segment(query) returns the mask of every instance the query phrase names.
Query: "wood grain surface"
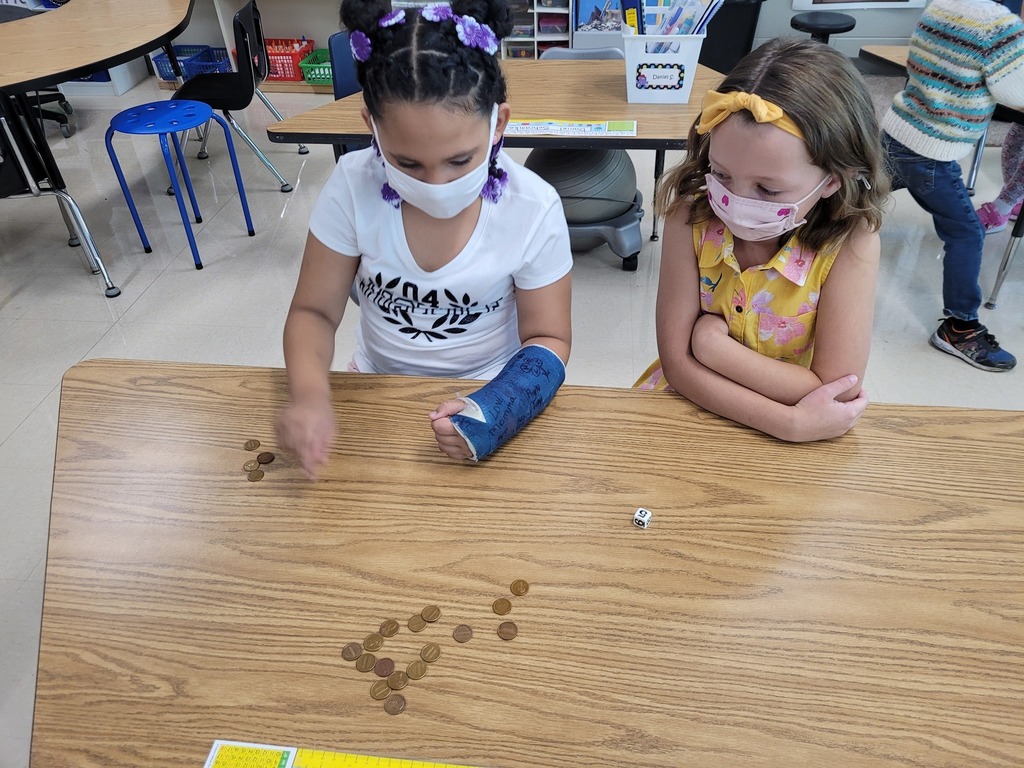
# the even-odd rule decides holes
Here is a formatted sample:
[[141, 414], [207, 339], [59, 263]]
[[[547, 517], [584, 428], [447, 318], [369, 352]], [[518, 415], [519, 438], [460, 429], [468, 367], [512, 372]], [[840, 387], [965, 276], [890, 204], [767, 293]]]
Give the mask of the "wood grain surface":
[[[548, 409], [493, 458], [477, 464], [448, 461], [435, 448], [426, 413], [466, 382], [350, 374], [332, 376], [339, 430], [321, 480], [305, 481], [291, 458], [280, 452], [260, 483], [246, 482], [244, 441], [254, 437], [275, 452], [272, 424], [287, 392], [282, 370], [124, 361], [88, 361], [69, 370], [62, 387], [32, 752], [33, 768], [199, 767], [216, 738], [487, 766], [1020, 766], [1024, 752], [1024, 413], [873, 405], [852, 433], [838, 441], [789, 446], [702, 412], [674, 394], [565, 386]], [[390, 617], [403, 625], [378, 653], [404, 667], [427, 641], [439, 643], [442, 656], [406, 688], [407, 710], [393, 717], [368, 695], [374, 676], [341, 659], [344, 644], [362, 639]], [[413, 635], [404, 621], [430, 603], [442, 608], [441, 620]], [[650, 529], [634, 528], [631, 514], [641, 504], [654, 512]], [[519, 636], [505, 643], [495, 633], [503, 620], [516, 621]], [[472, 641], [458, 645], [451, 633], [462, 622], [474, 628]], [[498, 618], [490, 607], [499, 596], [511, 599], [512, 613]], [[528, 595], [515, 597], [508, 586], [520, 577], [531, 583]]]
[[[533, 146], [556, 143], [576, 146], [584, 141], [650, 149], [683, 148], [691, 125], [698, 115], [704, 94], [720, 82], [722, 74], [703, 66], [698, 66], [690, 99], [685, 104], [653, 104], [629, 103], [626, 98], [625, 62], [621, 60], [508, 60], [501, 62], [507, 81], [513, 120], [553, 119], [579, 121], [636, 120], [637, 137], [559, 137], [510, 135], [505, 138], [506, 146]], [[276, 142], [327, 142], [368, 137], [370, 133], [360, 115], [364, 102], [361, 94], [356, 94], [285, 119], [268, 127], [268, 136]]]
[[140, 56], [159, 46], [154, 41], [163, 41], [171, 31], [185, 29], [194, 0], [78, 0], [51, 11], [37, 14], [31, 18], [0, 24], [0, 88], [11, 88], [36, 81], [62, 82], [51, 78], [60, 74], [89, 68], [94, 64], [120, 57], [124, 52], [135, 51]]

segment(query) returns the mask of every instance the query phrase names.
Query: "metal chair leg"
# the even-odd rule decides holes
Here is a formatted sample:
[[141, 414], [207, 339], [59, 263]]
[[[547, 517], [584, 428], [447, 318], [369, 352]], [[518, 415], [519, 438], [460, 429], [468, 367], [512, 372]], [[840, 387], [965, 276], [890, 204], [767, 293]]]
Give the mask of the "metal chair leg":
[[238, 135], [243, 139], [257, 157], [276, 178], [279, 182], [281, 186], [281, 191], [286, 193], [292, 191], [292, 187], [259, 148], [238, 124], [228, 111], [224, 111], [224, 116]]
[[986, 309], [995, 309], [997, 306], [997, 299], [1003, 283], [1008, 273], [1013, 261], [1018, 247], [1021, 241], [1021, 236], [1013, 236], [1008, 243], [1002, 259], [994, 286], [989, 299], [985, 303]]
[[[665, 150], [656, 150], [654, 169], [654, 176], [655, 198], [656, 200], [657, 187], [664, 170], [665, 154]], [[658, 241], [659, 237], [658, 232], [658, 219], [656, 209], [652, 203], [652, 232], [650, 238], [651, 241]]]
[[[131, 193], [112, 144], [112, 138], [115, 132], [112, 127], [107, 130], [105, 137], [106, 148], [126, 202], [128, 206], [144, 249], [145, 253], [151, 253], [152, 249], [145, 232]], [[173, 169], [169, 167], [173, 180], [175, 174]]]
[[[58, 200], [59, 208], [69, 234], [68, 243], [69, 247], [76, 247], [82, 245], [72, 220], [64, 204], [63, 199], [58, 196]], [[98, 271], [94, 265], [91, 266], [94, 274]]]
[[[260, 99], [272, 114], [278, 121], [283, 121], [283, 117], [266, 96], [258, 87], [255, 92]], [[309, 150], [304, 144], [299, 143], [298, 148], [298, 153], [302, 155], [308, 154]]]
[[177, 158], [190, 200], [196, 223], [202, 223], [202, 218], [187, 169], [184, 158], [181, 146], [176, 133], [172, 133], [171, 136], [174, 146], [175, 152]]
[[969, 195], [973, 196], [975, 191], [974, 189], [980, 167], [987, 134], [988, 127], [986, 126], [977, 143], [971, 165], [966, 186]]
[[53, 189], [52, 193], [59, 199], [62, 210], [66, 209], [74, 221], [80, 235], [82, 245], [89, 258], [90, 263], [102, 277], [106, 285], [105, 296], [112, 298], [121, 294], [121, 290], [112, 283], [105, 266], [82, 214], [77, 204], [71, 196], [62, 190]]
[[207, 145], [209, 136], [210, 123], [208, 120], [201, 130], [202, 137], [200, 149], [197, 155], [198, 159], [208, 159]]
[[251, 218], [240, 170], [237, 161], [237, 157], [234, 145], [227, 123], [215, 114], [212, 119], [216, 120], [221, 126], [224, 132], [226, 143], [229, 153], [238, 192], [249, 236], [252, 237], [255, 233]]
[[[176, 201], [194, 260], [196, 270], [204, 268], [200, 258], [188, 214], [186, 210], [180, 185], [178, 181], [177, 174], [174, 169], [167, 134], [160, 134], [159, 138], [165, 162], [174, 188]], [[187, 180], [187, 169], [183, 168], [183, 174]]]

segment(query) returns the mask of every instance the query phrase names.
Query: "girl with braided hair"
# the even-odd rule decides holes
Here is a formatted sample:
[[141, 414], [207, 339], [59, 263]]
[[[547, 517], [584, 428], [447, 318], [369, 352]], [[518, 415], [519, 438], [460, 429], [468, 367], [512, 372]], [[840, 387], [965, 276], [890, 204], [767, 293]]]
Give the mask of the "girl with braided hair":
[[491, 382], [469, 396], [443, 402], [428, 414], [439, 449], [451, 458], [484, 458], [545, 408], [562, 382], [570, 348], [571, 256], [568, 231], [559, 197], [548, 184], [501, 152], [503, 132], [511, 114], [497, 52], [502, 38], [512, 31], [512, 14], [506, 0], [461, 0], [419, 8], [393, 9], [389, 0], [342, 0], [341, 19], [348, 30], [365, 104], [362, 115], [374, 138], [370, 148], [343, 155], [314, 207], [298, 282], [286, 322], [283, 340], [291, 401], [278, 417], [278, 442], [295, 452], [309, 477], [325, 462], [335, 427], [328, 376], [337, 332], [351, 288], [359, 295], [360, 313], [356, 351], [348, 370], [388, 374], [487, 379]]

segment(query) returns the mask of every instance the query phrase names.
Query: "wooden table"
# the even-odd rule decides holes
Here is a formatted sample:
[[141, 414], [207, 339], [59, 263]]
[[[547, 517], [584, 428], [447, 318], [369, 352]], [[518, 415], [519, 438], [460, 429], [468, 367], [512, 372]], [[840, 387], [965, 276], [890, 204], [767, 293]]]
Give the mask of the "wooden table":
[[[199, 767], [216, 738], [488, 766], [1019, 766], [1024, 750], [1024, 413], [873, 404], [851, 435], [815, 446], [784, 444], [700, 411], [675, 394], [565, 386], [547, 411], [493, 458], [477, 465], [446, 460], [434, 446], [425, 414], [466, 382], [348, 374], [331, 378], [341, 428], [322, 479], [310, 484], [281, 453], [260, 482], [246, 482], [244, 440], [255, 438], [273, 452], [272, 422], [287, 393], [282, 370], [123, 361], [89, 361], [69, 370], [62, 387], [32, 752], [34, 768]], [[440, 643], [442, 657], [406, 689], [406, 713], [391, 717], [367, 694], [373, 678], [339, 657], [344, 644], [362, 639], [387, 618], [403, 620], [402, 630], [379, 651], [405, 665], [426, 641]], [[492, 600], [510, 597], [519, 634], [511, 643], [498, 640]], [[430, 603], [442, 608], [442, 620], [413, 635], [403, 621]], [[631, 515], [640, 504], [654, 511], [650, 529], [633, 528]], [[464, 621], [476, 632], [469, 644], [455, 644], [451, 630]], [[512, 597], [508, 585], [520, 577], [532, 585], [526, 597]]]
[[[501, 63], [506, 75], [513, 120], [552, 119], [578, 121], [637, 120], [637, 137], [616, 137], [507, 135], [504, 144], [510, 147], [532, 147], [539, 146], [577, 148], [685, 149], [690, 126], [699, 113], [704, 94], [721, 82], [722, 74], [703, 66], [698, 66], [689, 102], [684, 104], [649, 104], [629, 103], [626, 99], [625, 62], [621, 60], [506, 60]], [[270, 141], [282, 143], [342, 143], [368, 138], [370, 134], [360, 114], [364, 104], [362, 94], [357, 93], [270, 125], [267, 130]]]
[[134, 59], [160, 47], [183, 31], [188, 25], [194, 0], [145, 0], [143, 8], [137, 0], [80, 0], [27, 19], [0, 24], [0, 89], [10, 92], [33, 90], [52, 85]]

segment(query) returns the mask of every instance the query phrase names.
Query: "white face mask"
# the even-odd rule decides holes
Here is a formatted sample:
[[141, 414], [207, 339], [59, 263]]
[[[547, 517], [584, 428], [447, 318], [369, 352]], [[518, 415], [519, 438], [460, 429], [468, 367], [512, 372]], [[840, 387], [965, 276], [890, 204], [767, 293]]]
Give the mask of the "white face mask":
[[713, 174], [706, 174], [708, 198], [712, 208], [718, 217], [734, 236], [746, 241], [757, 242], [775, 238], [806, 223], [807, 218], [796, 220], [798, 208], [817, 192], [832, 177], [828, 174], [819, 184], [800, 200], [793, 203], [785, 203], [741, 197], [732, 193]]
[[492, 110], [483, 162], [462, 176], [449, 182], [436, 184], [424, 182], [404, 172], [390, 163], [383, 151], [376, 128], [371, 121], [374, 137], [380, 149], [388, 184], [404, 201], [414, 206], [433, 218], [450, 219], [469, 207], [479, 196], [488, 180], [491, 148], [497, 122], [498, 108], [496, 103]]

